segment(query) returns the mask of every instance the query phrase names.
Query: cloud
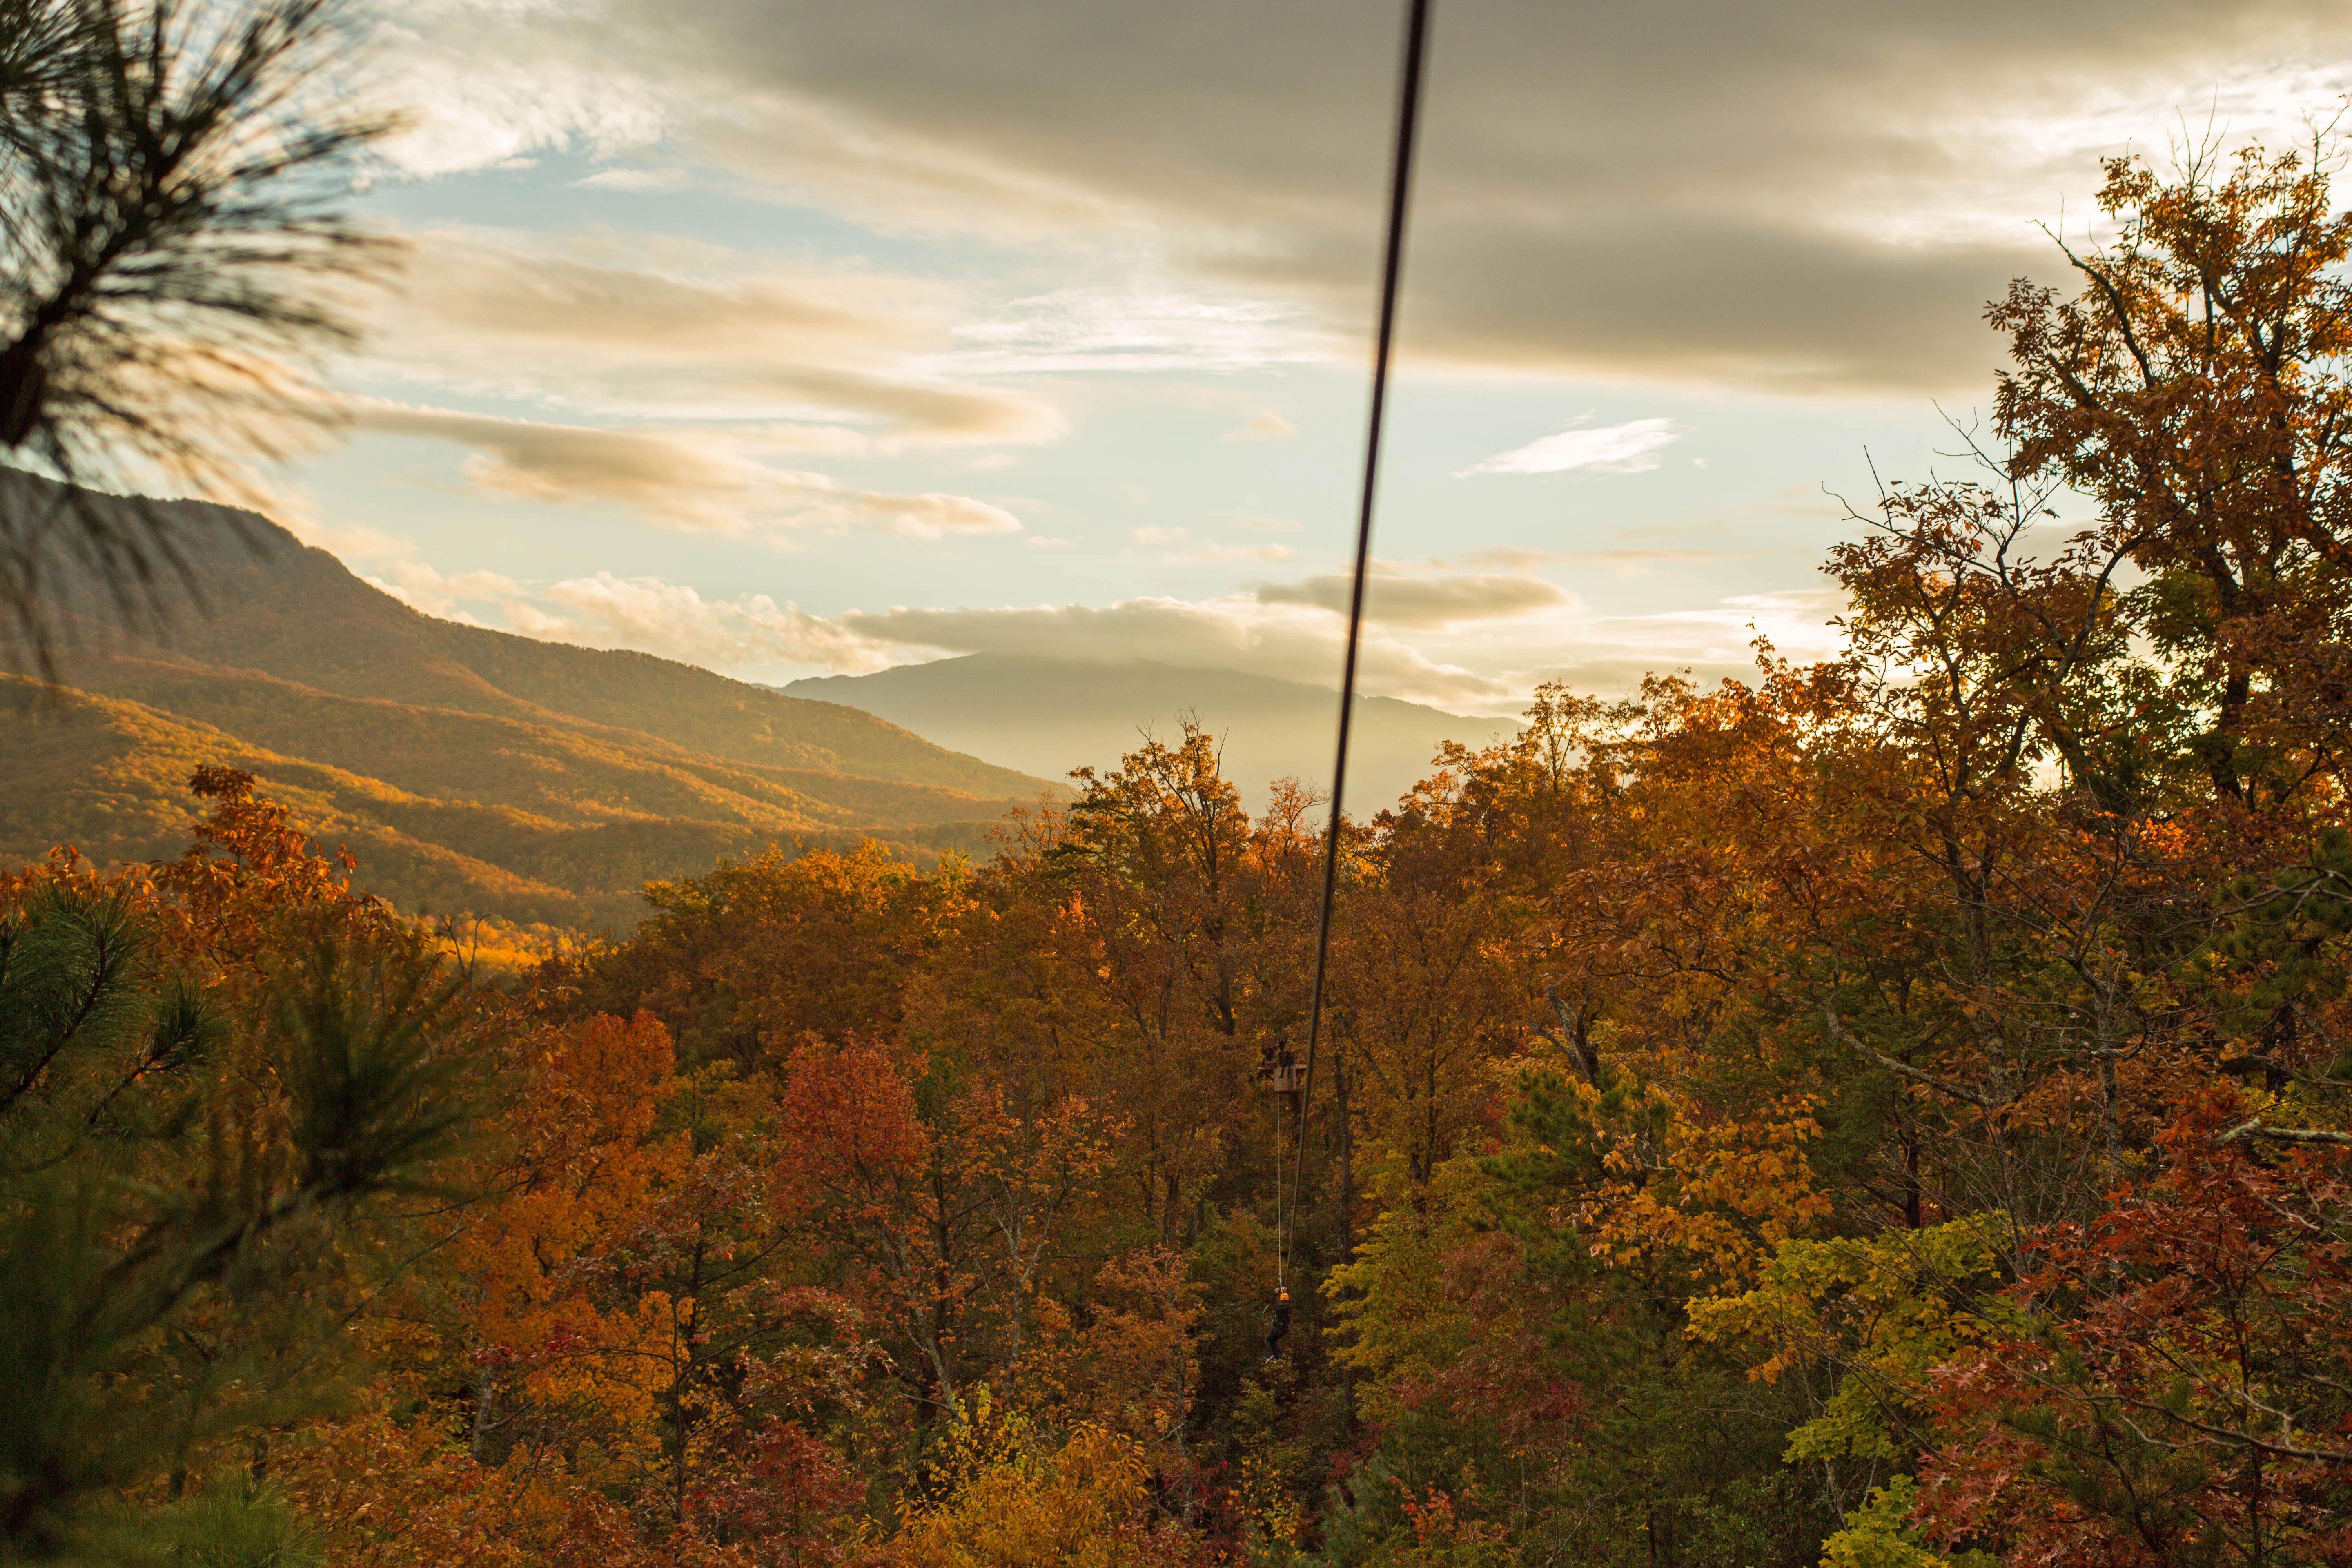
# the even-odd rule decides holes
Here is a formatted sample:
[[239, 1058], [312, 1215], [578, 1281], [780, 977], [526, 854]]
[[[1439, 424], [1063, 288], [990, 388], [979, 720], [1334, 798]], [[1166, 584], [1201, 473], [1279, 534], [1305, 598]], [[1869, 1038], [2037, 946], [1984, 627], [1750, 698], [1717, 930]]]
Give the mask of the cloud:
[[354, 423], [364, 431], [446, 441], [472, 449], [461, 471], [476, 490], [538, 502], [607, 501], [658, 526], [688, 532], [743, 533], [756, 530], [861, 527], [880, 532], [934, 540], [952, 534], [1018, 533], [1024, 524], [1000, 505], [946, 493], [899, 494], [851, 489], [823, 474], [775, 467], [760, 459], [756, 441], [736, 432], [598, 428], [550, 424], [368, 400], [357, 405]]
[[867, 521], [866, 525], [886, 532], [935, 540], [951, 534], [1017, 533], [1024, 530], [1019, 519], [1003, 508], [971, 498], [949, 494], [897, 495], [857, 491], [852, 504]]
[[[380, 155], [407, 176], [432, 176], [513, 164], [546, 153], [574, 151], [608, 157], [656, 142], [678, 125], [679, 106], [668, 83], [619, 65], [593, 47], [593, 25], [580, 5], [562, 4], [486, 7], [461, 0], [406, 0], [385, 35], [391, 56], [382, 86], [384, 98], [404, 107], [404, 125], [380, 147]], [[532, 46], [527, 54], [517, 49], [518, 32], [528, 32]]]
[[1480, 546], [1450, 558], [1433, 558], [1429, 564], [1440, 569], [1494, 567], [1508, 573], [1523, 574], [1539, 566], [1566, 561], [1570, 557], [1553, 552], [1512, 545]]
[[[1199, 602], [1148, 595], [1103, 606], [1075, 605], [953, 609], [896, 606], [881, 612], [849, 611], [838, 618], [845, 627], [877, 643], [917, 647], [947, 654], [997, 653], [1112, 663], [1144, 659], [1188, 667], [1244, 671], [1334, 686], [1341, 665], [1339, 627], [1330, 617], [1237, 597]], [[1378, 633], [1365, 639], [1361, 658], [1366, 689], [1441, 703], [1508, 705], [1517, 696], [1506, 682], [1433, 660], [1408, 644]]]
[[[1752, 668], [1751, 640], [1760, 634], [1800, 660], [1833, 657], [1839, 645], [1829, 621], [1841, 603], [1832, 591], [1806, 590], [1726, 598], [1711, 605], [1654, 616], [1598, 616], [1568, 594], [1517, 615], [1459, 623], [1381, 624], [1368, 629], [1362, 647], [1360, 689], [1476, 712], [1514, 712], [1538, 681], [1554, 678], [1610, 694], [1630, 691], [1643, 674], [1692, 667], [1707, 679]], [[1097, 607], [1074, 604], [960, 609], [897, 606], [879, 612], [849, 611], [838, 623], [871, 643], [948, 654], [992, 653], [1111, 663], [1145, 659], [1187, 667], [1236, 670], [1334, 686], [1339, 670], [1341, 624], [1322, 605], [1232, 595], [1202, 602], [1147, 595]]]
[[685, 171], [673, 169], [653, 169], [623, 166], [604, 169], [573, 182], [579, 188], [628, 192], [667, 191], [681, 188], [689, 182]]
[[1841, 644], [1830, 620], [1844, 606], [1842, 596], [1832, 589], [1804, 589], [1728, 596], [1713, 605], [1644, 616], [1596, 616], [1580, 627], [1578, 641], [1590, 649], [1644, 664], [1648, 669], [1660, 670], [1691, 664], [1745, 667], [1751, 659], [1748, 644], [1759, 635], [1768, 637], [1785, 654], [1801, 661], [1837, 657]]
[[598, 647], [629, 647], [719, 670], [814, 665], [836, 672], [863, 673], [895, 663], [891, 650], [829, 621], [756, 594], [730, 601], [707, 601], [693, 588], [652, 578], [624, 579], [602, 571], [593, 576], [559, 581], [538, 595], [552, 611], [527, 602], [510, 605], [508, 613], [517, 630], [536, 637]]
[[1213, 541], [1200, 541], [1188, 547], [1180, 556], [1170, 556], [1168, 560], [1193, 563], [1282, 563], [1296, 559], [1299, 552], [1292, 546], [1276, 543], [1245, 546], [1231, 546]]
[[[1968, 9], [1680, 0], [1591, 11], [1527, 0], [1497, 0], [1446, 14], [1438, 25], [1406, 321], [1408, 353], [1482, 364], [1723, 381], [1815, 392], [1979, 385], [1996, 346], [1971, 309], [2022, 270], [2062, 271], [2029, 225], [2096, 178], [2095, 155], [2168, 132], [2184, 106], [2241, 132], [2285, 132], [2351, 86], [2352, 16], [2332, 0], [1990, 0]], [[957, 234], [1062, 255], [1144, 255], [1179, 292], [1226, 290], [1307, 308], [1307, 325], [1360, 335], [1372, 263], [1392, 37], [1337, 0], [1117, 7], [1080, 28], [1061, 0], [908, 0], [880, 21], [873, 7], [614, 1], [530, 12], [520, 26], [561, 43], [557, 58], [636, 61], [620, 103], [653, 95], [665, 116], [743, 171], [887, 233]], [[541, 90], [551, 128], [584, 124], [575, 91]]]
[[1058, 439], [1067, 425], [1055, 405], [1034, 393], [984, 384], [950, 361], [951, 329], [974, 305], [958, 288], [858, 268], [795, 268], [688, 242], [592, 237], [563, 241], [439, 227], [417, 232], [402, 289], [382, 302], [364, 373], [439, 388], [625, 417], [766, 422], [810, 450], [887, 451], [908, 446], [1034, 444]]
[[1262, 411], [1252, 416], [1240, 426], [1223, 434], [1220, 439], [1228, 442], [1296, 438], [1298, 433], [1295, 426], [1278, 414], [1269, 411]]
[[363, 432], [442, 440], [472, 449], [462, 471], [477, 490], [534, 501], [608, 500], [665, 526], [688, 531], [740, 531], [749, 525], [760, 493], [772, 483], [789, 488], [792, 476], [772, 474], [761, 465], [685, 435], [638, 429], [608, 429], [565, 426], [371, 401], [358, 406], [353, 424]]
[[[1181, 289], [1146, 282], [1134, 287], [1072, 289], [1013, 301], [955, 331], [959, 345], [951, 362], [967, 374], [989, 375], [1083, 372], [1234, 371], [1291, 363], [1323, 363], [1341, 351], [1341, 342], [1297, 305], [1222, 289]], [[1283, 427], [1270, 434], [1296, 434], [1276, 416], [1264, 416]]]
[[[1341, 624], [1329, 606], [1339, 578], [1196, 600], [1146, 595], [1101, 605], [1069, 604], [992, 607], [896, 606], [820, 616], [758, 592], [714, 598], [688, 584], [604, 572], [538, 586], [487, 571], [441, 571], [408, 556], [376, 584], [426, 613], [583, 646], [635, 648], [748, 679], [770, 679], [817, 670], [858, 673], [941, 656], [989, 652], [1116, 664], [1141, 658], [1182, 667], [1244, 671], [1330, 686], [1339, 672]], [[1760, 633], [1800, 660], [1835, 655], [1838, 595], [1826, 589], [1735, 596], [1701, 607], [1645, 616], [1600, 615], [1570, 594], [1526, 579], [1431, 581], [1388, 574], [1375, 584], [1400, 614], [1374, 617], [1363, 641], [1360, 689], [1475, 712], [1515, 712], [1538, 681], [1553, 678], [1609, 694], [1629, 691], [1643, 673], [1692, 667], [1705, 679], [1740, 674], [1753, 663], [1749, 643]]]
[[509, 630], [535, 639], [643, 651], [747, 679], [805, 674], [812, 668], [837, 673], [865, 673], [920, 656], [924, 650], [869, 637], [853, 629], [757, 592], [725, 600], [707, 598], [694, 587], [653, 577], [623, 577], [608, 571], [542, 584], [523, 584], [504, 574], [480, 570], [444, 572], [415, 557], [408, 542], [393, 542], [400, 552], [381, 575], [368, 574], [364, 581], [424, 614], [467, 625]]
[[446, 575], [426, 563], [408, 557], [391, 563], [392, 579], [371, 576], [365, 580], [424, 614], [476, 625], [482, 623], [461, 606], [467, 602], [509, 602], [521, 597], [522, 590], [514, 580], [500, 574], [477, 570]]
[[1659, 453], [1681, 434], [1670, 419], [1648, 418], [1592, 429], [1571, 429], [1496, 455], [1456, 472], [1456, 478], [1485, 474], [1542, 474], [1586, 469], [1611, 473], [1634, 473], [1654, 470], [1660, 465]]
[[[1420, 579], [1377, 574], [1367, 582], [1366, 619], [1371, 623], [1411, 627], [1453, 626], [1468, 622], [1512, 618], [1570, 605], [1571, 596], [1554, 584], [1517, 575], [1458, 575]], [[1260, 584], [1255, 593], [1260, 604], [1308, 605], [1344, 616], [1349, 601], [1352, 580], [1344, 574], [1328, 574], [1293, 583]]]
[[289, 529], [301, 543], [324, 550], [345, 561], [375, 562], [394, 561], [405, 555], [411, 548], [407, 542], [366, 525], [329, 522], [319, 519], [309, 505], [280, 505], [270, 508], [265, 513]]

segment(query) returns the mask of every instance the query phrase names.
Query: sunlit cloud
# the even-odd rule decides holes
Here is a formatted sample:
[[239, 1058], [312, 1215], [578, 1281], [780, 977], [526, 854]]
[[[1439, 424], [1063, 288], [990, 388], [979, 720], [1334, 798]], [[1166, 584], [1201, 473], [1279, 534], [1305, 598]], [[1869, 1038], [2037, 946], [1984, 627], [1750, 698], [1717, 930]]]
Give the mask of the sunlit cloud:
[[633, 648], [723, 671], [814, 666], [842, 673], [863, 673], [893, 663], [887, 649], [831, 621], [805, 614], [790, 604], [780, 605], [766, 595], [751, 595], [730, 601], [707, 601], [692, 588], [651, 578], [624, 579], [601, 572], [593, 576], [556, 582], [530, 601], [510, 602], [507, 611], [517, 630], [531, 637], [593, 646]]
[[[1812, 392], [1948, 388], [1982, 376], [1984, 331], [1966, 310], [2049, 255], [2032, 227], [2106, 154], [2216, 106], [2228, 133], [2285, 136], [2352, 88], [2352, 16], [2310, 0], [1990, 0], [1974, 9], [1877, 12], [1862, 26], [1846, 7], [1623, 6], [1595, 14], [1506, 0], [1452, 19], [1431, 93], [1433, 137], [1420, 186], [1408, 333], [1414, 353], [1491, 367], [1597, 371]], [[1300, 328], [1361, 341], [1371, 251], [1388, 42], [1379, 28], [1332, 28], [1316, 7], [1129, 6], [1076, 28], [1056, 0], [1013, 0], [995, 7], [908, 0], [879, 48], [870, 7], [735, 5], [679, 10], [650, 0], [520, 9], [514, 29], [575, 60], [591, 48], [635, 67], [621, 101], [649, 98], [689, 139], [740, 173], [869, 227], [1126, 264], [1139, 276], [1031, 309], [1052, 324], [1014, 331], [1032, 363], [1217, 358], [1230, 323], [1101, 302], [1152, 293], [1297, 310]], [[1184, 347], [1132, 328], [1157, 312]]]
[[733, 534], [769, 531], [863, 529], [933, 541], [952, 534], [1020, 533], [1024, 525], [1010, 510], [977, 498], [944, 493], [901, 494], [849, 488], [821, 473], [782, 468], [761, 459], [757, 439], [739, 432], [591, 427], [558, 425], [371, 401], [358, 405], [354, 422], [364, 431], [446, 441], [470, 450], [461, 470], [467, 484], [479, 492], [544, 503], [609, 502], [656, 526], [681, 531]]
[[[1281, 364], [1326, 363], [1341, 352], [1344, 342], [1297, 307], [1250, 296], [1145, 288], [1134, 289], [1073, 289], [1014, 301], [992, 315], [956, 329], [961, 346], [941, 366], [974, 376], [1082, 372], [1230, 371]], [[1265, 415], [1255, 438], [1296, 434], [1278, 416]]]
[[[1140, 659], [1182, 668], [1266, 675], [1329, 687], [1339, 679], [1343, 626], [1332, 605], [1346, 581], [1332, 575], [1195, 599], [1145, 595], [1098, 605], [1072, 603], [985, 606], [900, 605], [819, 616], [761, 592], [719, 598], [661, 578], [604, 572], [533, 585], [494, 572], [439, 572], [408, 558], [370, 579], [424, 612], [544, 639], [646, 651], [750, 679], [781, 680], [813, 672], [865, 673], [896, 665], [979, 653], [1117, 664]], [[1471, 713], [1516, 713], [1538, 682], [1554, 679], [1610, 696], [1628, 694], [1643, 674], [1689, 668], [1705, 680], [1750, 672], [1758, 637], [1799, 660], [1836, 657], [1838, 595], [1823, 589], [1736, 595], [1684, 610], [1648, 615], [1607, 615], [1552, 584], [1521, 577], [1400, 575], [1390, 572], [1374, 583], [1388, 609], [1372, 616], [1362, 645], [1360, 689]]]
[[[1486, 367], [1597, 371], [1811, 392], [1950, 388], [1982, 377], [1987, 335], [1967, 309], [2051, 257], [2031, 222], [2050, 219], [2105, 153], [2161, 146], [2182, 120], [2286, 145], [2352, 89], [2352, 15], [2313, 0], [1990, 0], [1969, 9], [1879, 10], [1863, 26], [1846, 7], [1623, 6], [1595, 14], [1506, 0], [1450, 20], [1436, 78], [1413, 259], [1412, 352]], [[1331, 28], [1315, 7], [1126, 6], [1077, 28], [1057, 0], [908, 0], [883, 37], [870, 6], [677, 5], [650, 0], [412, 1], [401, 13], [394, 82], [416, 113], [394, 158], [415, 175], [488, 168], [558, 153], [611, 160], [626, 185], [655, 147], [720, 165], [728, 177], [885, 235], [957, 238], [1116, 274], [971, 314], [970, 349], [1027, 370], [1265, 363], [1351, 353], [1365, 331], [1382, 89], [1391, 64], [1380, 28]]]
[[[1419, 578], [1378, 574], [1367, 583], [1366, 616], [1370, 622], [1402, 626], [1432, 627], [1517, 617], [1572, 604], [1571, 595], [1555, 584], [1539, 579], [1515, 575], [1456, 575]], [[1261, 584], [1255, 591], [1259, 603], [1307, 605], [1344, 616], [1350, 599], [1351, 578], [1329, 574], [1293, 583]]]
[[682, 188], [690, 182], [685, 170], [616, 166], [603, 169], [573, 183], [580, 189], [635, 192], [665, 191]]
[[1638, 473], [1655, 469], [1661, 462], [1659, 454], [1682, 434], [1672, 421], [1664, 418], [1646, 418], [1591, 429], [1570, 429], [1496, 455], [1456, 472], [1456, 479], [1486, 474], [1540, 474], [1584, 470], [1612, 473]]
[[1262, 411], [1252, 416], [1240, 426], [1224, 433], [1220, 439], [1228, 442], [1273, 440], [1296, 438], [1299, 432], [1292, 423], [1278, 414], [1269, 411]]
[[970, 301], [957, 288], [855, 268], [829, 269], [761, 262], [724, 247], [652, 238], [625, 245], [607, 237], [558, 242], [515, 234], [443, 228], [413, 233], [413, 256], [400, 291], [383, 303], [363, 374], [550, 408], [592, 411], [616, 418], [754, 422], [811, 451], [886, 452], [909, 447], [1042, 444], [1065, 435], [1067, 421], [1051, 400], [1036, 393], [987, 384], [941, 353]]
[[[992, 653], [1118, 663], [1141, 658], [1182, 667], [1274, 675], [1316, 684], [1336, 685], [1340, 659], [1339, 628], [1330, 616], [1237, 596], [1199, 601], [1147, 595], [1098, 607], [1076, 604], [953, 609], [897, 606], [879, 612], [852, 611], [838, 618], [845, 626], [879, 643], [925, 647], [944, 654]], [[1431, 658], [1405, 641], [1377, 632], [1365, 640], [1361, 657], [1366, 689], [1444, 705], [1509, 705], [1514, 695], [1506, 683]]]
[[484, 5], [461, 0], [408, 0], [385, 15], [389, 61], [383, 89], [404, 109], [401, 129], [382, 145], [382, 156], [410, 176], [433, 176], [508, 165], [547, 153], [574, 151], [607, 157], [655, 144], [684, 124], [691, 108], [678, 98], [674, 83], [595, 47], [592, 30], [612, 15], [610, 7], [586, 0], [542, 0], [520, 5]]
[[390, 578], [370, 575], [365, 580], [424, 614], [469, 624], [483, 624], [466, 607], [468, 603], [511, 603], [521, 597], [523, 590], [514, 580], [498, 573], [473, 571], [446, 575], [415, 559], [402, 559], [390, 563]]

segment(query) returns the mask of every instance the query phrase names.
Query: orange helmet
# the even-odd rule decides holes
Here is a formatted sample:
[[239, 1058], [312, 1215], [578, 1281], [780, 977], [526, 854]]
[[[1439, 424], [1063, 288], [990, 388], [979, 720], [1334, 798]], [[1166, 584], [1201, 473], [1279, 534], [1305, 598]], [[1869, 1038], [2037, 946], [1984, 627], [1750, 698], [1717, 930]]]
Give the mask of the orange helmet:
[[1286, 1302], [1289, 1300], [1289, 1294], [1286, 1288], [1279, 1289], [1278, 1300]]

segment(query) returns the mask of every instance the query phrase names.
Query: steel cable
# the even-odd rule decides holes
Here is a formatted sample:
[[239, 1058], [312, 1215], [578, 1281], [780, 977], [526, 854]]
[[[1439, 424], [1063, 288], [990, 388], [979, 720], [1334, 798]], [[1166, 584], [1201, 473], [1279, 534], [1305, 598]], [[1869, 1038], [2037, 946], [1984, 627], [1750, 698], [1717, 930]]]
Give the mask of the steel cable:
[[1342, 805], [1350, 741], [1376, 494], [1399, 296], [1431, 0], [1410, 0], [1406, 21], [1369, 415], [1347, 623], [1335, 763], [1327, 826], [1306, 1054], [1299, 1086], [1297, 1136], [1287, 1205], [1277, 1192], [1278, 1277], [1285, 1289], [1290, 1252], [1289, 1226], [1296, 1220], [1306, 1152], [1313, 1079], [1322, 1018], [1343, 833]]

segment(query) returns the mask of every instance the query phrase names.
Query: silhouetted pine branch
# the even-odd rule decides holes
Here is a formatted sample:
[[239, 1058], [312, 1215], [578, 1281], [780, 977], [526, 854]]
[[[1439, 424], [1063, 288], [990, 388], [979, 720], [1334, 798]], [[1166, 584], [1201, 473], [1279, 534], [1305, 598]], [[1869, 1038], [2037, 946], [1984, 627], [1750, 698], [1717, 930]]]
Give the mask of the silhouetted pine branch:
[[[352, 285], [381, 272], [394, 252], [346, 216], [352, 162], [393, 122], [338, 91], [361, 32], [345, 0], [247, 0], [226, 7], [184, 0], [0, 0], [0, 455], [17, 467], [78, 484], [163, 483], [216, 491], [255, 462], [279, 459], [333, 415], [309, 372], [318, 356], [352, 342]], [[60, 575], [94, 586], [116, 614], [134, 619], [159, 610], [158, 590], [184, 575], [166, 522], [152, 507], [21, 485], [0, 494], [0, 611], [7, 630], [47, 673], [58, 610], [46, 600]]]

